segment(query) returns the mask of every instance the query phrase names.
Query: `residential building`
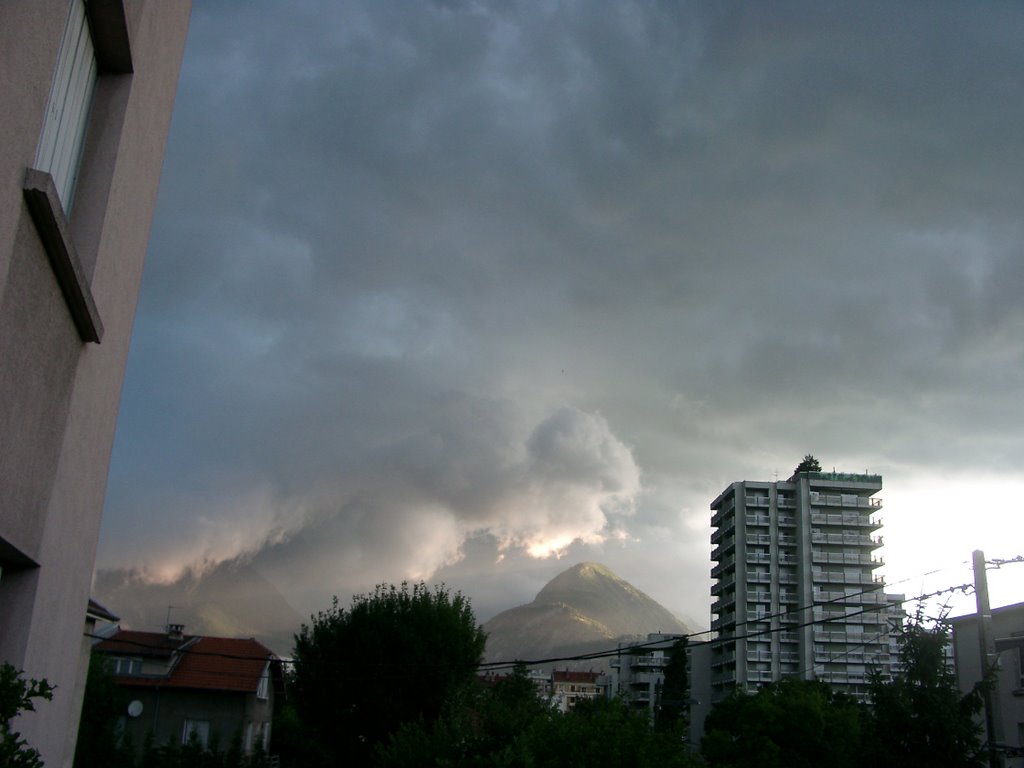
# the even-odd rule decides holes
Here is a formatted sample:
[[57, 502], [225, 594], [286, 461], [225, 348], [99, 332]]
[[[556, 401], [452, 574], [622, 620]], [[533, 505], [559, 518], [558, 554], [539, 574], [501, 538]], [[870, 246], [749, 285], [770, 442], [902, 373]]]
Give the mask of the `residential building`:
[[89, 594], [122, 378], [190, 12], [190, 0], [12, 0], [0, 4], [0, 273], [0, 660], [56, 686], [52, 701], [42, 701], [19, 719], [17, 728], [51, 768], [71, 765], [89, 642]]
[[186, 743], [194, 736], [205, 747], [215, 740], [226, 750], [237, 735], [247, 755], [259, 744], [266, 750], [269, 746], [275, 694], [282, 690], [281, 662], [272, 652], [256, 640], [184, 635], [182, 625], [169, 625], [165, 633], [122, 630], [95, 645], [95, 651], [108, 658], [117, 684], [127, 691], [129, 700], [124, 719], [124, 733], [138, 749], [142, 746], [147, 734], [151, 734], [157, 744]]
[[[1008, 749], [1005, 765], [1010, 766], [1024, 766], [1024, 602], [991, 610], [991, 631], [996, 650], [995, 684], [992, 694], [1001, 734], [996, 734]], [[967, 693], [984, 677], [981, 647], [979, 639], [977, 614], [969, 614], [951, 619], [953, 652], [958, 683], [962, 692]], [[978, 723], [984, 726], [984, 718], [979, 714]]]
[[822, 680], [857, 698], [865, 699], [869, 673], [875, 669], [888, 678], [896, 663], [890, 622], [902, 621], [901, 597], [884, 593], [882, 579], [874, 572], [883, 563], [878, 556], [881, 500], [875, 496], [883, 487], [880, 475], [811, 471], [795, 473], [788, 481], [731, 483], [712, 503], [713, 586], [712, 629], [716, 635], [706, 650], [711, 670], [706, 689], [695, 696], [713, 704], [737, 688], [749, 690], [787, 676]]
[[605, 698], [608, 687], [608, 677], [599, 672], [593, 671], [553, 670], [551, 674], [551, 688], [553, 705], [563, 712], [570, 711], [576, 707], [580, 701]]
[[610, 662], [611, 671], [609, 693], [622, 699], [638, 709], [647, 710], [653, 720], [665, 677], [665, 668], [668, 663], [673, 643], [683, 636], [651, 632], [645, 638], [630, 642], [619, 642], [618, 647], [619, 652]]

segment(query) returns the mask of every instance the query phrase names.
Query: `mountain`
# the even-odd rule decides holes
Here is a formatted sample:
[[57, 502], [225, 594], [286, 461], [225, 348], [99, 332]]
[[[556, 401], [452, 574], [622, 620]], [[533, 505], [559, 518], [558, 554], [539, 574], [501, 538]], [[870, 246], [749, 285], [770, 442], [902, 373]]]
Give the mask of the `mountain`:
[[125, 570], [106, 570], [97, 572], [92, 593], [98, 601], [121, 618], [122, 627], [159, 632], [168, 621], [185, 624], [186, 633], [230, 637], [254, 637], [280, 655], [290, 655], [293, 645], [293, 635], [298, 632], [303, 619], [273, 585], [248, 565], [238, 562], [226, 562], [200, 575], [187, 573], [172, 583], [156, 583], [145, 580], [137, 572]]
[[[600, 564], [586, 562], [575, 565], [557, 576], [544, 586], [531, 603], [508, 610], [492, 618], [483, 627], [488, 636], [485, 657], [487, 661], [533, 660], [576, 655], [614, 648], [620, 638], [645, 637], [649, 632], [688, 633], [688, 628], [670, 612], [654, 600]], [[602, 664], [598, 661], [587, 661], [575, 666], [596, 667]], [[563, 661], [558, 666], [568, 666]]]

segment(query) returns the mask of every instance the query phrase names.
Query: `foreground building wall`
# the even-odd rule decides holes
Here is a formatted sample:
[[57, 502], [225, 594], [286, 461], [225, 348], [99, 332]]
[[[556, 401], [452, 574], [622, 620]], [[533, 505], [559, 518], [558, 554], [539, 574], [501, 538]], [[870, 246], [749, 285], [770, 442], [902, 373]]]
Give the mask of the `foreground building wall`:
[[[1002, 740], [1012, 751], [1005, 761], [1006, 766], [1024, 766], [1024, 602], [992, 610], [991, 630], [997, 656], [993, 694], [1001, 722]], [[951, 619], [953, 650], [958, 683], [963, 694], [970, 692], [984, 677], [985, 673], [982, 667], [977, 615], [970, 614]], [[978, 722], [984, 727], [984, 716], [978, 715]]]
[[[0, 5], [0, 269], [0, 659], [58, 686], [53, 699], [19, 721], [19, 728], [49, 766], [70, 765], [77, 726], [86, 611], [120, 391], [190, 12], [189, 0], [11, 0]], [[94, 55], [92, 79], [67, 83], [65, 31], [79, 14], [75, 71]], [[74, 119], [47, 139], [65, 158], [43, 158], [44, 133], [63, 109]]]

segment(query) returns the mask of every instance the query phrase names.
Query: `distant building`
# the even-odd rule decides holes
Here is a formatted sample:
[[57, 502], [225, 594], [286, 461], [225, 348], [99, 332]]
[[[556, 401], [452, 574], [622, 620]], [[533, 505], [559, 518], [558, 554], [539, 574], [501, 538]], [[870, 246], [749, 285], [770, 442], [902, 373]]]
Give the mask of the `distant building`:
[[0, 660], [57, 686], [52, 699], [19, 719], [18, 728], [51, 768], [71, 765], [88, 653], [89, 593], [123, 373], [190, 13], [190, 0], [23, 0], [0, 3], [0, 105], [0, 423]]
[[669, 652], [673, 644], [681, 635], [651, 633], [643, 640], [636, 642], [620, 642], [618, 646], [619, 653], [610, 660], [611, 670], [609, 696], [620, 698], [635, 708], [648, 711], [653, 720], [659, 702], [661, 689], [664, 683], [664, 671], [670, 657]]
[[553, 670], [551, 674], [551, 689], [554, 706], [563, 712], [571, 711], [583, 700], [605, 699], [608, 686], [608, 677], [601, 673], [593, 671]]
[[727, 697], [735, 688], [750, 690], [788, 676], [826, 681], [837, 689], [861, 699], [866, 697], [869, 672], [877, 669], [884, 678], [890, 676], [897, 661], [891, 624], [903, 622], [902, 596], [884, 594], [882, 579], [873, 573], [882, 563], [875, 553], [883, 541], [876, 533], [883, 523], [875, 516], [882, 506], [875, 494], [883, 487], [879, 475], [810, 471], [797, 473], [785, 482], [734, 482], [712, 502], [713, 588], [712, 629], [717, 635], [695, 658], [706, 659], [711, 674], [693, 676], [705, 690], [693, 690], [703, 717], [712, 703]]
[[[997, 655], [996, 682], [993, 693], [1001, 714], [1002, 742], [1009, 748], [1011, 756], [1006, 761], [1006, 766], [1024, 766], [1024, 602], [992, 610], [992, 631]], [[983, 673], [976, 613], [951, 619], [953, 652], [958, 682], [962, 692], [967, 693], [982, 679]], [[983, 718], [979, 716], [979, 723], [984, 724]]]
[[237, 735], [247, 755], [259, 745], [268, 750], [276, 692], [282, 691], [281, 662], [270, 650], [255, 640], [183, 635], [181, 625], [170, 625], [166, 633], [122, 630], [96, 645], [94, 650], [108, 658], [118, 685], [127, 691], [130, 701], [124, 717], [124, 732], [139, 749], [150, 732], [158, 744], [188, 742], [193, 736], [206, 747], [215, 735], [221, 749], [227, 749]]

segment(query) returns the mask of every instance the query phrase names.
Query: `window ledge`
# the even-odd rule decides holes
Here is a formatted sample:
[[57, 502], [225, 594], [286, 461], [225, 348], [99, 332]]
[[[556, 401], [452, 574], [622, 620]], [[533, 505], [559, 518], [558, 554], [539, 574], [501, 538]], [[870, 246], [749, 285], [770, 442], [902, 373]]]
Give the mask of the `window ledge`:
[[100, 343], [103, 333], [103, 327], [83, 268], [72, 241], [68, 224], [52, 177], [49, 173], [30, 168], [26, 172], [23, 191], [28, 208], [81, 339], [85, 342]]

